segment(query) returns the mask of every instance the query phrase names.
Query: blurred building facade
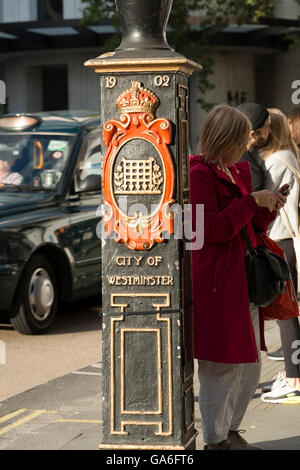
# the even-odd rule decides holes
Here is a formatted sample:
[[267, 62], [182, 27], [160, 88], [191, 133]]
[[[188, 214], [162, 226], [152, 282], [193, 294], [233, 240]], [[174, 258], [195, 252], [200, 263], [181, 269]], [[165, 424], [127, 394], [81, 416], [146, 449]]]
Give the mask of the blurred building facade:
[[[98, 110], [100, 105], [98, 79], [97, 74], [83, 66], [84, 61], [97, 56], [103, 52], [103, 44], [105, 37], [113, 32], [113, 28], [108, 24], [86, 27], [81, 22], [83, 6], [81, 0], [1, 0], [0, 5], [0, 79], [6, 83], [6, 104], [0, 106], [2, 112], [14, 113], [19, 112], [50, 111], [58, 109], [85, 109]], [[300, 50], [288, 51], [284, 38], [286, 33], [298, 30], [300, 7], [294, 0], [280, 0], [275, 8], [274, 17], [264, 24], [254, 25], [232, 25], [216, 33], [212, 39], [214, 47], [214, 73], [212, 80], [215, 85], [215, 89], [206, 94], [207, 101], [215, 103], [227, 102], [235, 106], [243, 101], [257, 101], [269, 107], [278, 107], [287, 113], [293, 107], [292, 96], [295, 91], [292, 87], [293, 82], [300, 79]], [[197, 84], [194, 78], [192, 84], [192, 119], [191, 138], [192, 150], [196, 146], [199, 130], [206, 114], [197, 102]], [[195, 33], [197, 30], [197, 14], [195, 20]]]

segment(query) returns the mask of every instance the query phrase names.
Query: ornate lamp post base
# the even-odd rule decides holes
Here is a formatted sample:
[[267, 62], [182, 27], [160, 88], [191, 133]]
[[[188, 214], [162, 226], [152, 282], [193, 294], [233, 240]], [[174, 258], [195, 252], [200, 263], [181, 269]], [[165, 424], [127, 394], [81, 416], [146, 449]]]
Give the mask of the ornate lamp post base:
[[117, 5], [124, 35], [118, 50], [88, 61], [84, 65], [93, 67], [100, 76], [103, 140], [102, 147], [106, 152], [103, 174], [103, 195], [107, 206], [104, 218], [107, 238], [102, 246], [103, 368], [103, 436], [100, 449], [158, 449], [182, 450], [195, 448], [193, 377], [193, 330], [191, 274], [191, 251], [184, 250], [184, 241], [175, 237], [172, 207], [175, 202], [183, 207], [189, 203], [189, 76], [201, 66], [174, 52], [166, 42], [166, 26], [172, 2], [168, 0], [118, 0]]

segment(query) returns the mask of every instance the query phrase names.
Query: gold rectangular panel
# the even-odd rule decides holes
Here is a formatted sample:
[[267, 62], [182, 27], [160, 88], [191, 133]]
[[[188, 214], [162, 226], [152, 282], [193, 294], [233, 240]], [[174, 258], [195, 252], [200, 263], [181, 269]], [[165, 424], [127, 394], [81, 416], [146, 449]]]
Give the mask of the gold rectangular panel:
[[[121, 393], [120, 402], [121, 414], [126, 415], [132, 414], [142, 416], [149, 415], [162, 415], [164, 411], [163, 408], [163, 378], [161, 373], [162, 367], [162, 343], [161, 336], [162, 332], [161, 328], [120, 328], [121, 336], [120, 344], [121, 350]], [[130, 332], [132, 333], [145, 332], [156, 333], [157, 337], [158, 402], [158, 410], [128, 410], [125, 409], [125, 353], [124, 347], [125, 341], [125, 334]], [[157, 309], [157, 313], [156, 318], [158, 322], [162, 322], [166, 325], [167, 348], [167, 355], [168, 359], [167, 363], [168, 373], [167, 377], [168, 401], [168, 431], [163, 431], [163, 421], [135, 421], [121, 420], [121, 430], [115, 430], [115, 408], [116, 404], [115, 387], [115, 375], [116, 371], [115, 356], [115, 326], [116, 322], [125, 322], [125, 316], [111, 317], [111, 379], [110, 383], [111, 411], [111, 434], [128, 435], [128, 431], [125, 431], [125, 425], [137, 425], [158, 426], [158, 431], [156, 434], [162, 436], [170, 436], [174, 434], [173, 399], [173, 372], [172, 349], [171, 317], [160, 317], [163, 312], [159, 313], [161, 308], [170, 306], [170, 293], [156, 293], [152, 294], [148, 293], [124, 293], [116, 294], [111, 294], [111, 306], [121, 308], [122, 314], [129, 305], [124, 303], [117, 303], [116, 297], [162, 297], [165, 302], [153, 302], [152, 306]]]
[[[121, 414], [149, 415], [161, 415], [163, 411], [162, 388], [162, 376], [161, 372], [162, 364], [162, 356], [161, 335], [161, 331], [159, 328], [155, 329], [149, 328], [123, 328], [121, 331]], [[126, 392], [125, 387], [125, 377], [126, 371], [125, 356], [125, 333], [135, 333], [137, 334], [141, 332], [153, 334], [156, 333], [157, 353], [157, 386], [158, 408], [157, 410], [125, 410], [125, 396]]]

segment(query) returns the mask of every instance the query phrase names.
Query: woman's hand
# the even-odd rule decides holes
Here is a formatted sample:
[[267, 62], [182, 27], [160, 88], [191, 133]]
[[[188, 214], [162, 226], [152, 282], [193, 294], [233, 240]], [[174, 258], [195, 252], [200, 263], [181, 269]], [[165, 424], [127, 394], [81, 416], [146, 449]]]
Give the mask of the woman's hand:
[[268, 190], [262, 190], [255, 192], [251, 193], [251, 194], [255, 200], [258, 206], [268, 208], [269, 211], [272, 212], [278, 208], [282, 208], [286, 201], [286, 197], [281, 194], [277, 193], [275, 194]]
[[275, 194], [277, 196], [278, 200], [277, 204], [276, 209], [281, 209], [285, 204], [287, 200], [287, 196], [290, 194], [290, 190], [287, 191], [285, 195], [282, 194], [279, 189]]

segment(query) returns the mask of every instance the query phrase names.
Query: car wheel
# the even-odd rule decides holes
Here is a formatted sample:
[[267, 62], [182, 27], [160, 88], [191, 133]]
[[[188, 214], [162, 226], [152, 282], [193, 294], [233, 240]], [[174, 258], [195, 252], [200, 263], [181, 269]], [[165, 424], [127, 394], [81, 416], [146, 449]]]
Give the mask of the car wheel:
[[10, 315], [10, 320], [15, 329], [23, 334], [41, 334], [49, 330], [54, 321], [57, 312], [58, 302], [58, 289], [54, 271], [48, 259], [42, 255], [35, 255], [29, 262], [25, 268], [18, 289], [17, 299]]

